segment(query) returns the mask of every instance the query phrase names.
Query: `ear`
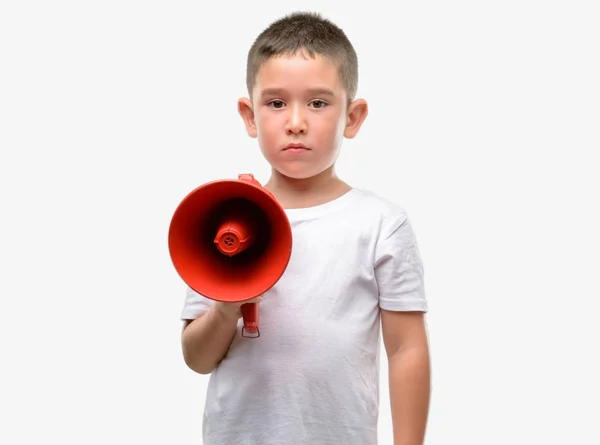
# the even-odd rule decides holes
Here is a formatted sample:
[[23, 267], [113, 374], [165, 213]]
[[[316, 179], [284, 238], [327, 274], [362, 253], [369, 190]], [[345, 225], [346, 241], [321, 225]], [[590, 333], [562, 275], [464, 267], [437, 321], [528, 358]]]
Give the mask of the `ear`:
[[350, 104], [348, 108], [346, 123], [346, 126], [344, 130], [344, 137], [350, 139], [354, 138], [357, 134], [363, 122], [368, 114], [368, 107], [367, 102], [363, 99], [357, 99]]
[[248, 135], [253, 138], [257, 138], [257, 131], [254, 114], [252, 102], [247, 98], [243, 97], [238, 100], [238, 111], [243, 120], [247, 130]]

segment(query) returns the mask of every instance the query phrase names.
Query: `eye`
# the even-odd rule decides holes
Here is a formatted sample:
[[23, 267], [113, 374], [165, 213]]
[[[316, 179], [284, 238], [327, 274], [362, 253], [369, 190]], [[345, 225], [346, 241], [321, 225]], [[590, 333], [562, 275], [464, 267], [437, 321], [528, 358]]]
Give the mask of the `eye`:
[[323, 108], [327, 106], [327, 103], [321, 100], [316, 99], [318, 100], [314, 100], [310, 103], [313, 105], [313, 108], [319, 109]]
[[274, 100], [270, 102], [269, 101], [268, 105], [276, 109], [279, 109], [283, 107], [284, 106], [284, 102], [280, 100]]

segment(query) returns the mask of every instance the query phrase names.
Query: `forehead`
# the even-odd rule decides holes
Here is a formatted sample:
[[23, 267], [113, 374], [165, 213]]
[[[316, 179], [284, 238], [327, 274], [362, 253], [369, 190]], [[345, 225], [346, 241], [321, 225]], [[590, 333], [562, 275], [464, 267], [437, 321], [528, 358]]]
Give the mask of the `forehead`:
[[344, 92], [340, 79], [338, 67], [331, 59], [318, 55], [313, 57], [298, 54], [291, 56], [279, 56], [271, 58], [262, 64], [257, 74], [254, 92], [259, 96], [263, 90], [283, 89], [292, 92], [300, 92], [308, 90], [328, 89], [341, 96]]

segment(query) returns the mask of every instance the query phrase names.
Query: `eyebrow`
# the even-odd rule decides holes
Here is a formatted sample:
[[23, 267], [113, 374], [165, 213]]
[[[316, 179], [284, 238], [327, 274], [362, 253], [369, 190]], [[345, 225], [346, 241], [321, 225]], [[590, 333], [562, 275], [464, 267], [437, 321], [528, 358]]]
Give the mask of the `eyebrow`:
[[[321, 87], [317, 88], [313, 88], [306, 90], [310, 95], [329, 96], [334, 97], [335, 93], [331, 89]], [[283, 88], [267, 88], [261, 91], [260, 96], [263, 97], [271, 95], [280, 95], [287, 91]]]

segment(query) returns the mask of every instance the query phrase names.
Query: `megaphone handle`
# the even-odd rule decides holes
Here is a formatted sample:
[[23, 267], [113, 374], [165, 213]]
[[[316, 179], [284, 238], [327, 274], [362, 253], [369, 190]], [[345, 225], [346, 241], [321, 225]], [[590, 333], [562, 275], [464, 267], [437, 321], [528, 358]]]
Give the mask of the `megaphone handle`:
[[268, 190], [263, 188], [259, 181], [255, 179], [253, 174], [251, 173], [244, 173], [238, 175], [238, 180], [244, 181], [260, 187], [266, 192], [274, 199], [275, 199], [274, 195]]
[[249, 173], [238, 174], [238, 180], [245, 181], [261, 187], [263, 187], [262, 186], [259, 181], [255, 179], [253, 174]]
[[[259, 307], [258, 303], [244, 303], [241, 307], [243, 318], [242, 336], [250, 338], [256, 338], [260, 336], [260, 332], [258, 327], [259, 315]], [[247, 333], [251, 334], [253, 335], [244, 335]]]

